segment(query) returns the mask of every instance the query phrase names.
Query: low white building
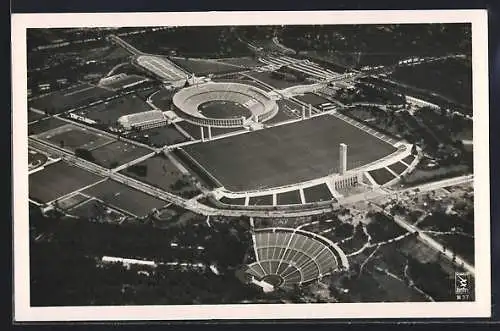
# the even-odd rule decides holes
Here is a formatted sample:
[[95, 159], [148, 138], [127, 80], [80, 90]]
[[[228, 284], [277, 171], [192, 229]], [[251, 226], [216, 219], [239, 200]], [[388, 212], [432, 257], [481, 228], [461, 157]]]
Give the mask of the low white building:
[[132, 114], [122, 116], [118, 120], [119, 125], [126, 130], [130, 130], [134, 129], [143, 130], [164, 126], [167, 124], [167, 119], [164, 115], [162, 111], [158, 110], [149, 111]]

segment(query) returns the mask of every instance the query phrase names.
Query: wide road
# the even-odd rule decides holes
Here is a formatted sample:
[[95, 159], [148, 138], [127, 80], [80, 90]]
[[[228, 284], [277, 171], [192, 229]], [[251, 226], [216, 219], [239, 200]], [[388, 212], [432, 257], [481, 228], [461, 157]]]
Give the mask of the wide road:
[[[29, 137], [29, 146], [34, 148], [60, 157], [64, 160], [72, 164], [88, 171], [117, 181], [143, 192], [161, 199], [175, 204], [193, 212], [207, 216], [227, 216], [238, 217], [242, 216], [257, 217], [298, 217], [322, 214], [331, 211], [334, 206], [330, 206], [317, 209], [301, 210], [297, 211], [275, 210], [266, 211], [262, 210], [228, 209], [220, 209], [207, 206], [192, 199], [188, 200], [150, 185], [98, 165], [80, 158], [65, 150], [45, 142]], [[442, 187], [456, 185], [472, 181], [473, 176], [459, 176], [461, 177], [451, 178], [433, 183], [423, 184], [419, 186], [402, 190], [397, 192], [388, 190], [378, 189], [367, 193], [349, 197], [340, 201], [341, 204], [355, 203], [360, 201], [373, 200], [386, 196], [412, 190], [419, 188], [421, 192], [432, 190]]]

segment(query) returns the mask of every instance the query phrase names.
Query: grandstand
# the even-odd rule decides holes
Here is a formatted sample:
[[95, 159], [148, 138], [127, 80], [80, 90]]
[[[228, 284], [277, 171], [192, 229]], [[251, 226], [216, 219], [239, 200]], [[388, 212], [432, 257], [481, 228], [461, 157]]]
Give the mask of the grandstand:
[[138, 55], [135, 60], [134, 63], [143, 69], [151, 73], [159, 78], [164, 81], [169, 82], [176, 82], [180, 84], [184, 83], [188, 74], [183, 70], [173, 63], [167, 59], [163, 57], [150, 55]]
[[166, 125], [167, 120], [162, 112], [157, 110], [148, 111], [121, 116], [118, 120], [119, 125], [126, 130], [130, 130], [134, 129], [143, 130], [159, 127]]
[[[218, 127], [239, 127], [243, 126], [250, 120], [257, 122], [263, 122], [268, 120], [278, 113], [278, 105], [262, 90], [253, 86], [237, 83], [221, 83], [209, 82], [185, 88], [176, 93], [173, 98], [173, 104], [185, 120], [194, 124]], [[210, 101], [230, 102], [241, 105], [248, 109], [251, 114], [250, 118], [241, 117], [239, 118], [230, 117], [226, 118], [212, 118], [204, 116], [199, 109], [201, 105]]]
[[297, 229], [285, 228], [267, 228], [254, 231], [254, 248], [257, 261], [247, 266], [246, 273], [258, 284], [263, 282], [271, 285], [275, 288], [289, 289], [306, 284], [331, 274], [338, 270], [344, 270], [348, 268], [348, 262], [344, 253], [333, 243], [327, 239], [313, 233]]

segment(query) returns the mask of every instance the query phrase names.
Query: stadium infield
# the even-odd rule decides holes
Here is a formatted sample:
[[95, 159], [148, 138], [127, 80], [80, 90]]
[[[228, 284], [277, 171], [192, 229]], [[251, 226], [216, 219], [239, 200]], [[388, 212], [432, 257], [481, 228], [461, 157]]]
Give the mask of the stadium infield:
[[75, 167], [63, 162], [58, 162], [48, 166], [41, 170], [34, 173], [29, 176], [29, 195], [33, 200], [44, 203], [48, 202], [87, 186], [95, 183], [103, 178], [79, 168]]
[[348, 147], [348, 170], [372, 162], [396, 151], [395, 147], [333, 116], [324, 115], [306, 120], [218, 140], [187, 146], [183, 149], [208, 172], [224, 185], [226, 189], [233, 191], [241, 191], [261, 189], [281, 186], [305, 181], [324, 176], [336, 172], [339, 158], [339, 143], [346, 143]]

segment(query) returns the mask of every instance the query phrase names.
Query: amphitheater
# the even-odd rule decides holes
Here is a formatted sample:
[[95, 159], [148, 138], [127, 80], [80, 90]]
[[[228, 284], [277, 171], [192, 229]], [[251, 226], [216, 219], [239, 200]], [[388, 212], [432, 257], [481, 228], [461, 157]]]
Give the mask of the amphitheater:
[[255, 284], [263, 284], [276, 288], [289, 289], [312, 282], [340, 270], [347, 270], [349, 266], [346, 256], [339, 247], [329, 240], [312, 232], [289, 228], [266, 228], [254, 231], [254, 246], [256, 261], [247, 266], [246, 272]]
[[[275, 101], [270, 98], [266, 92], [256, 87], [240, 83], [218, 82], [209, 82], [204, 84], [195, 85], [182, 89], [173, 96], [173, 105], [185, 120], [194, 124], [203, 126], [224, 127], [241, 127], [247, 124], [251, 121], [256, 122], [264, 122], [275, 116], [278, 111], [278, 106]], [[235, 118], [234, 116], [219, 118], [204, 116], [200, 110], [200, 106], [211, 101], [231, 102], [242, 106], [249, 110], [250, 116], [243, 116]]]

